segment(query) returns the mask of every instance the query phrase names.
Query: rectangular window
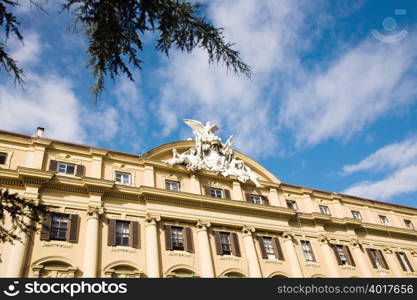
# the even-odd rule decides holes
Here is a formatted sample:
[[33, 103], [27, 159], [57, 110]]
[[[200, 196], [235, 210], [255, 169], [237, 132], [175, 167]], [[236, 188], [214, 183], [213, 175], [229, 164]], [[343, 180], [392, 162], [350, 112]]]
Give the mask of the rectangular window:
[[276, 258], [275, 253], [272, 242], [272, 237], [263, 237], [263, 241], [264, 247], [266, 254], [267, 258], [270, 259], [274, 259]]
[[171, 226], [171, 234], [172, 248], [175, 250], [184, 250], [184, 242], [183, 231], [183, 227], [177, 227]]
[[75, 164], [60, 162], [58, 162], [57, 168], [57, 172], [60, 173], [68, 175], [75, 175], [76, 167], [76, 165]]
[[129, 246], [129, 228], [130, 222], [126, 221], [116, 221], [116, 245], [125, 246]]
[[386, 225], [390, 225], [390, 224], [387, 217], [382, 215], [379, 215], [379, 217], [381, 224]]
[[414, 271], [405, 253], [403, 252], [397, 252], [397, 256], [404, 271], [409, 272], [414, 272]]
[[50, 233], [50, 239], [53, 240], [66, 240], [67, 231], [68, 229], [69, 215], [61, 214], [52, 214], [52, 219]]
[[126, 185], [130, 185], [131, 183], [131, 175], [130, 173], [120, 172], [116, 171], [115, 174], [115, 181], [120, 184]]
[[263, 201], [263, 200], [262, 196], [258, 195], [252, 195], [251, 193], [250, 198], [252, 203], [257, 204], [262, 204], [260, 205], [264, 204]]
[[404, 222], [407, 228], [413, 230], [415, 230], [414, 224], [410, 221], [412, 220], [408, 220], [404, 219]]
[[224, 232], [220, 232], [220, 242], [223, 254], [230, 255], [232, 252], [231, 248], [230, 233]]
[[352, 217], [355, 219], [362, 220], [362, 217], [360, 212], [358, 211], [356, 211], [352, 210], [351, 213], [352, 213]]
[[0, 165], [2, 165], [6, 163], [7, 153], [3, 152], [0, 152]]
[[348, 263], [347, 257], [343, 245], [336, 245], [336, 248], [337, 254], [339, 258], [341, 265], [347, 265]]
[[378, 269], [382, 269], [383, 267], [382, 260], [380, 258], [376, 249], [370, 249], [371, 254], [373, 258], [373, 260], [377, 268]]
[[212, 197], [219, 198], [224, 198], [223, 195], [223, 191], [222, 189], [214, 188], [210, 188], [210, 194]]
[[298, 210], [298, 206], [296, 201], [292, 200], [286, 200], [287, 207], [291, 209]]
[[169, 180], [165, 180], [165, 187], [167, 190], [176, 191], [180, 191], [180, 183], [177, 181]]
[[323, 214], [331, 215], [331, 214], [330, 210], [328, 206], [320, 205], [319, 206], [320, 212]]
[[310, 241], [306, 241], [302, 240], [301, 243], [301, 245], [305, 259], [308, 262], [314, 262], [315, 260], [314, 254], [312, 248]]

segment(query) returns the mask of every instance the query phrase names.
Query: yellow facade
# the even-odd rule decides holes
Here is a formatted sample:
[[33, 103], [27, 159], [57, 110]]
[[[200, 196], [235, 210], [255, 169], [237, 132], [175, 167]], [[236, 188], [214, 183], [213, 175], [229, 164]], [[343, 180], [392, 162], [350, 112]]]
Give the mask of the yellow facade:
[[[241, 159], [258, 175], [262, 188], [249, 183], [240, 183], [235, 177], [225, 178], [209, 172], [191, 173], [181, 166], [169, 167], [161, 161], [171, 158], [174, 147], [180, 152], [192, 146], [194, 142], [177, 142], [160, 146], [142, 155], [136, 155], [70, 143], [0, 131], [0, 153], [4, 158], [0, 165], [0, 186], [29, 199], [40, 202], [50, 207], [54, 231], [46, 231], [38, 224], [39, 231], [29, 237], [23, 236], [23, 243], [0, 244], [0, 277], [266, 277], [415, 277], [417, 269], [417, 232], [412, 227], [417, 225], [417, 209], [292, 185], [284, 183], [252, 159], [235, 151], [236, 156]], [[178, 182], [179, 191], [165, 189], [168, 181]], [[295, 201], [296, 209], [288, 208], [287, 200]], [[210, 192], [219, 193], [220, 199], [206, 194], [208, 187]], [[352, 211], [359, 212], [361, 219], [353, 218]], [[256, 199], [264, 203], [251, 203]]]

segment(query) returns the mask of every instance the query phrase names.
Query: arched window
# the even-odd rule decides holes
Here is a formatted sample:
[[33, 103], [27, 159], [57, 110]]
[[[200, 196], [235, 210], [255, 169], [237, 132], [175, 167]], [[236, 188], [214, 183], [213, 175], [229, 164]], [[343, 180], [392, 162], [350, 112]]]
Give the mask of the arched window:
[[78, 269], [70, 264], [70, 263], [59, 260], [51, 260], [45, 261], [34, 265], [32, 269], [34, 277], [41, 278], [72, 278], [77, 277], [76, 273]]
[[105, 271], [105, 273], [106, 277], [115, 278], [141, 278], [143, 273], [135, 267], [127, 265], [117, 265]]
[[222, 277], [227, 278], [244, 278], [246, 277], [242, 274], [238, 272], [227, 272], [229, 273], [225, 273]]
[[169, 271], [166, 276], [168, 278], [187, 278], [198, 277], [193, 271], [187, 268], [176, 268], [176, 269]]

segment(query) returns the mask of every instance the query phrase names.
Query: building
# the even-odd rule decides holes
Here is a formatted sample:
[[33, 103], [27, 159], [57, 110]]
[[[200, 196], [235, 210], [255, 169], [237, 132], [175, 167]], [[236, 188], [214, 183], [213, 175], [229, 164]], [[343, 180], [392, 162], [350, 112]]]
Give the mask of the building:
[[0, 186], [27, 198], [47, 204], [52, 213], [45, 216], [43, 222], [51, 227], [38, 225], [39, 231], [29, 237], [23, 236], [24, 243], [0, 244], [0, 277], [276, 277], [416, 277], [417, 257], [417, 209], [408, 207], [283, 183], [263, 166], [241, 153], [234, 151], [235, 157], [251, 169], [260, 183], [259, 187], [252, 181], [241, 182], [236, 176], [222, 176], [210, 171], [191, 171], [182, 165], [168, 165], [166, 161], [178, 157], [197, 144], [193, 141], [181, 141], [159, 146], [142, 155], [137, 155], [43, 138], [43, 130], [39, 129], [37, 134], [32, 136], [0, 131]]

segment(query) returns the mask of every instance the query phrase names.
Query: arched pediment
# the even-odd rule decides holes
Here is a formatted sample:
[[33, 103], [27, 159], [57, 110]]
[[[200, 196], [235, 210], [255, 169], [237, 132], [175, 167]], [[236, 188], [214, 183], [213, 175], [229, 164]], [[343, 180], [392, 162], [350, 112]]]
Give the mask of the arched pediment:
[[[146, 160], [159, 161], [170, 160], [173, 156], [173, 150], [176, 149], [178, 153], [182, 153], [195, 146], [195, 141], [179, 141], [162, 145], [152, 149], [144, 154], [143, 157]], [[282, 182], [264, 167], [253, 159], [238, 151], [232, 150], [237, 159], [244, 161], [245, 165], [249, 167], [258, 177], [262, 181], [267, 181], [272, 182], [278, 184]], [[174, 168], [178, 168], [176, 165]]]

